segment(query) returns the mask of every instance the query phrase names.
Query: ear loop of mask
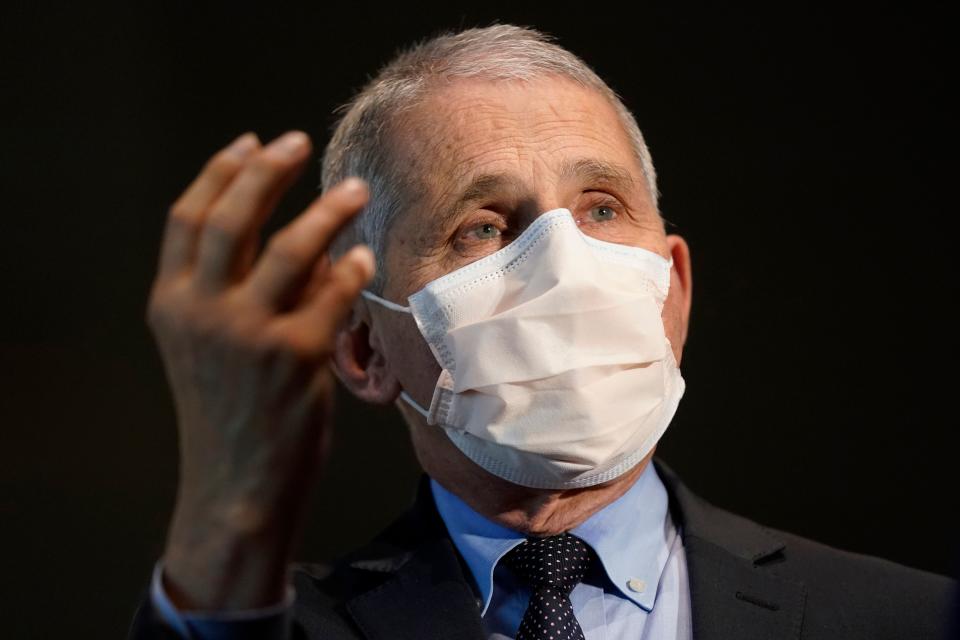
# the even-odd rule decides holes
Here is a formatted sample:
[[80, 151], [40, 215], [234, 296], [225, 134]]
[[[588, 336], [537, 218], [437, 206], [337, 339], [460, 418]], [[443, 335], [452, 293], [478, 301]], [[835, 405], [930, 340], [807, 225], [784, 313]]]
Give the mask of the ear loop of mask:
[[391, 310], [406, 313], [412, 313], [410, 306], [404, 306], [393, 302], [379, 296], [365, 289], [360, 291], [361, 295], [369, 300], [373, 301]]
[[429, 412], [418, 404], [406, 391], [401, 391], [400, 398], [405, 401], [408, 405], [422, 415], [426, 419], [429, 421]]
[[[367, 290], [360, 290], [361, 295], [367, 299], [377, 303], [388, 309], [405, 313], [412, 314], [410, 307], [398, 304], [376, 295]], [[400, 398], [425, 418], [429, 420], [429, 411], [420, 406], [406, 391], [400, 391]]]

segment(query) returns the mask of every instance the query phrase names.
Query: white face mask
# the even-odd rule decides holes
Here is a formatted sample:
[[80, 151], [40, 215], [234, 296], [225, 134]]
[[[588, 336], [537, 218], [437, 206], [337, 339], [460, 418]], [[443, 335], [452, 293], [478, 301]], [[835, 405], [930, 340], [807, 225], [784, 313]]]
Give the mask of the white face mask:
[[393, 310], [411, 313], [442, 369], [428, 410], [420, 406], [405, 391], [400, 396], [427, 419], [428, 424], [440, 426], [464, 454], [487, 471], [516, 484], [543, 489], [565, 489], [591, 486], [616, 478], [636, 465], [651, 451], [671, 421], [685, 387], [663, 327], [661, 312], [669, 287], [672, 262], [649, 250], [596, 240], [582, 233], [568, 209], [557, 209], [540, 215], [518, 238], [500, 250], [433, 281], [408, 298], [409, 307], [403, 307], [363, 290], [362, 295]]

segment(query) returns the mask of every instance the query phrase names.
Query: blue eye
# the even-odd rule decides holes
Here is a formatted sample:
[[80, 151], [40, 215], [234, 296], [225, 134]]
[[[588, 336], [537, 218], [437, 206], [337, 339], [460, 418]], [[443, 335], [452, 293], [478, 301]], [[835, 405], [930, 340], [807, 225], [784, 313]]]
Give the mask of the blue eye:
[[478, 225], [470, 230], [470, 234], [479, 240], [487, 240], [495, 238], [500, 235], [500, 231], [493, 223], [485, 223]]
[[599, 222], [603, 222], [615, 219], [617, 215], [616, 211], [612, 208], [608, 206], [601, 206], [592, 207], [590, 210], [590, 216], [592, 220]]

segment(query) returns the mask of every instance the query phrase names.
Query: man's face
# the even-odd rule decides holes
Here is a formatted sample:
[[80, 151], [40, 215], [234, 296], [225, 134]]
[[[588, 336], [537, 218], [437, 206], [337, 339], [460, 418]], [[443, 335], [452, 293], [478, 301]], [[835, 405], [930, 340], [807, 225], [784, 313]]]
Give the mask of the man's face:
[[[538, 215], [561, 206], [570, 209], [582, 232], [602, 240], [644, 248], [670, 258], [671, 247], [630, 141], [612, 105], [602, 95], [565, 79], [549, 78], [526, 83], [459, 80], [432, 92], [426, 102], [411, 113], [397, 140], [401, 163], [423, 184], [417, 204], [396, 219], [388, 237], [385, 264], [388, 273], [383, 296], [401, 303], [429, 282], [500, 249], [517, 237]], [[389, 373], [423, 407], [429, 406], [440, 368], [410, 316], [371, 305], [371, 344], [383, 355]], [[686, 314], [675, 292], [676, 272], [662, 317], [679, 363]]]

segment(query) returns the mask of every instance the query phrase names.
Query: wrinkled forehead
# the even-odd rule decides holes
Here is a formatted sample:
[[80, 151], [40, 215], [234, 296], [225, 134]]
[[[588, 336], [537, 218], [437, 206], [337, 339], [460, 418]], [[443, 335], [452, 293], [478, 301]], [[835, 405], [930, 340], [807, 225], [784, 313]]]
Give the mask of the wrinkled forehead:
[[461, 197], [472, 188], [503, 192], [539, 189], [569, 175], [573, 169], [604, 171], [629, 183], [632, 189], [644, 190], [642, 169], [631, 140], [610, 100], [598, 91], [561, 77], [545, 77], [526, 81], [460, 79], [429, 90], [424, 99], [404, 116], [402, 125], [395, 130], [398, 161], [431, 205], [452, 204], [451, 199]]

